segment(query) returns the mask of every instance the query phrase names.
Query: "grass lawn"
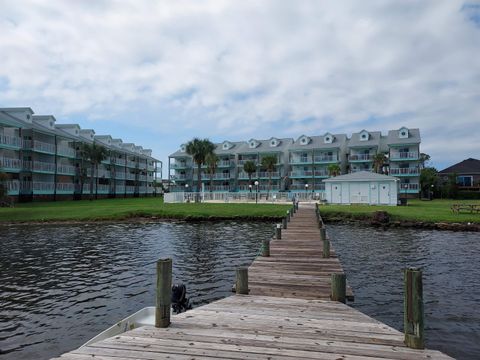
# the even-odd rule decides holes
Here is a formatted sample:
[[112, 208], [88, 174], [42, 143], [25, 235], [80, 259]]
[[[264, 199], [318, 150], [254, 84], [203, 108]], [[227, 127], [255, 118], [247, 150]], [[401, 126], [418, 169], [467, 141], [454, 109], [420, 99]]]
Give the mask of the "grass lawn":
[[393, 221], [398, 220], [409, 220], [425, 222], [460, 222], [464, 223], [469, 222], [476, 223], [480, 223], [480, 213], [466, 213], [454, 214], [451, 209], [451, 205], [455, 203], [468, 204], [480, 204], [480, 200], [444, 200], [438, 199], [431, 201], [412, 200], [408, 199], [408, 206], [379, 206], [357, 205], [328, 205], [319, 207], [322, 214], [330, 215], [339, 215], [346, 214], [355, 217], [362, 217], [367, 216], [376, 211], [383, 210], [389, 213]]
[[26, 203], [18, 204], [13, 208], [0, 208], [0, 222], [58, 221], [113, 220], [123, 219], [132, 217], [153, 216], [164, 218], [206, 218], [210, 217], [229, 218], [278, 218], [284, 215], [289, 206], [285, 205], [259, 204], [212, 204], [208, 203], [164, 204], [162, 198], [129, 198], [125, 199], [105, 199], [93, 200]]

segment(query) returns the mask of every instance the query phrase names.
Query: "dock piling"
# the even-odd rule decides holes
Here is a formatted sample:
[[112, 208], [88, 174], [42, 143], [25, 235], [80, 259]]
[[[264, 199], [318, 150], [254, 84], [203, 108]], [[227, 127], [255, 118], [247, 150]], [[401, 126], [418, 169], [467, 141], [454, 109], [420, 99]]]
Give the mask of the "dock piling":
[[264, 239], [262, 242], [262, 256], [265, 257], [269, 257], [270, 255], [270, 239]]
[[424, 349], [424, 315], [423, 292], [422, 272], [420, 269], [412, 268], [408, 268], [404, 270], [404, 327], [405, 343], [408, 347], [416, 349]]
[[238, 268], [236, 271], [236, 294], [239, 294], [248, 295], [249, 292], [248, 287], [248, 268]]
[[320, 239], [323, 241], [327, 240], [326, 239], [326, 229], [325, 227], [321, 227], [320, 230]]
[[282, 238], [282, 224], [276, 224], [275, 232], [276, 236], [276, 240], [277, 238], [278, 240]]
[[322, 257], [325, 258], [329, 258], [330, 256], [330, 242], [326, 237], [323, 241], [323, 246]]
[[331, 276], [331, 300], [334, 301], [338, 301], [344, 303], [346, 302], [346, 275], [343, 273], [333, 273]]
[[155, 323], [155, 327], [160, 328], [167, 328], [170, 324], [171, 303], [172, 287], [172, 261], [171, 257], [166, 259], [161, 259], [157, 261], [157, 289], [156, 300]]
[[291, 211], [287, 210], [286, 215], [287, 221], [290, 222], [291, 218], [290, 212]]
[[287, 218], [285, 217], [283, 217], [282, 220], [283, 229], [287, 229]]

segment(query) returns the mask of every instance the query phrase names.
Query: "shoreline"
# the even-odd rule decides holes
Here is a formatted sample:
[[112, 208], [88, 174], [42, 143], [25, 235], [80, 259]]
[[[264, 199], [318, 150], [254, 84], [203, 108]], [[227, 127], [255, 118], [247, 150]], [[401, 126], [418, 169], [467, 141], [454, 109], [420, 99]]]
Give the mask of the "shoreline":
[[407, 228], [433, 230], [475, 232], [480, 232], [480, 223], [440, 222], [433, 222], [410, 220], [402, 220], [390, 219], [388, 214], [385, 219], [379, 219], [374, 216], [375, 212], [369, 215], [359, 214], [333, 213], [335, 212], [325, 213], [327, 212], [321, 213], [322, 219], [328, 223], [346, 223], [358, 225], [365, 225], [373, 227], [381, 227], [386, 229], [391, 228]]

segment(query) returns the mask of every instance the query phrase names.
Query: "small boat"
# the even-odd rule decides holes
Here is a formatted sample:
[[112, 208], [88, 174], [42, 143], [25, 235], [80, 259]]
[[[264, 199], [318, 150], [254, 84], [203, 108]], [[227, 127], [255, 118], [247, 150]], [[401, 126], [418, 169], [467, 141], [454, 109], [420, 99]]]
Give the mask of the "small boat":
[[87, 346], [97, 342], [114, 336], [119, 335], [127, 331], [132, 330], [139, 327], [147, 325], [155, 326], [155, 307], [146, 307], [129, 316], [97, 335], [81, 346]]

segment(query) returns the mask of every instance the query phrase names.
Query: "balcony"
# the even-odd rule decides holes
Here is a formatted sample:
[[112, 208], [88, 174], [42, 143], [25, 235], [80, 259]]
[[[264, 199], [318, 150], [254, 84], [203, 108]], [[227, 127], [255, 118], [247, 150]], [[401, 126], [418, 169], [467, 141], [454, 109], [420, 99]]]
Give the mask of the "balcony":
[[135, 186], [126, 186], [125, 189], [126, 193], [131, 194], [133, 194], [135, 191]]
[[57, 149], [57, 155], [66, 157], [75, 158], [76, 156], [76, 150], [70, 147], [66, 146], [58, 146]]
[[338, 162], [338, 159], [337, 155], [320, 155], [314, 157], [314, 162], [317, 163], [323, 163]]
[[207, 192], [211, 192], [209, 191], [216, 192], [229, 192], [231, 187], [222, 185], [215, 186], [215, 185], [211, 187], [209, 186], [205, 186], [204, 191]]
[[55, 190], [55, 184], [52, 182], [34, 182], [29, 184], [33, 185], [31, 187], [31, 188], [34, 194], [53, 194]]
[[[201, 180], [211, 180], [209, 179], [216, 180], [226, 180], [231, 178], [231, 174], [229, 173], [217, 173], [213, 174], [202, 174], [201, 178], [203, 179]], [[196, 178], [197, 180], [197, 176], [195, 173], [193, 177], [195, 181]]]
[[238, 164], [238, 166], [242, 166], [248, 161], [252, 161], [255, 165], [259, 165], [259, 161], [258, 163], [257, 159], [253, 158], [251, 159], [246, 159], [238, 160], [237, 166]]
[[397, 161], [414, 160], [418, 160], [419, 158], [418, 152], [414, 151], [416, 152], [391, 152], [390, 156], [390, 160]]
[[134, 161], [127, 161], [126, 164], [126, 166], [131, 168], [135, 168], [137, 167], [137, 163]]
[[312, 190], [312, 186], [310, 183], [307, 189], [305, 186], [305, 184], [291, 184], [289, 188], [292, 191], [298, 191], [311, 192], [321, 191], [325, 191], [325, 184], [320, 182], [315, 184], [315, 189]]
[[171, 180], [186, 180], [190, 178], [191, 177], [189, 177], [185, 174], [174, 174], [176, 175], [171, 175]]
[[125, 172], [121, 171], [116, 171], [115, 174], [115, 179], [125, 180]]
[[76, 173], [76, 169], [74, 166], [68, 165], [57, 164], [57, 174], [70, 175], [75, 175]]
[[7, 195], [18, 195], [20, 190], [20, 182], [17, 180], [9, 180], [11, 181], [6, 181], [6, 185]]
[[[250, 192], [250, 187], [247, 185], [241, 185], [238, 187], [239, 191], [246, 191]], [[266, 191], [269, 189], [268, 185], [263, 185], [263, 184], [258, 186], [258, 191]], [[273, 185], [273, 183], [269, 191], [277, 191], [279, 190], [279, 186], [277, 185]], [[256, 192], [256, 187], [254, 184], [251, 189], [251, 192], [254, 193]]]
[[28, 171], [31, 171], [39, 173], [43, 173], [54, 174], [55, 172], [55, 163], [36, 161], [23, 161], [23, 168]]
[[36, 152], [51, 154], [55, 154], [55, 145], [50, 143], [43, 142], [38, 140], [23, 140], [24, 146], [27, 149], [32, 150]]
[[22, 168], [22, 160], [18, 159], [4, 157], [0, 157], [0, 169], [2, 169], [2, 171], [9, 172], [19, 172]]
[[278, 178], [280, 177], [280, 173], [278, 172], [259, 172], [258, 175], [259, 178]]
[[116, 158], [115, 160], [114, 158], [114, 161], [115, 165], [120, 166], [125, 166], [126, 162], [125, 159]]
[[419, 168], [390, 168], [389, 173], [389, 175], [404, 176], [419, 176], [420, 172]]
[[[239, 172], [238, 177], [240, 179], [249, 179], [249, 177], [248, 173], [241, 171], [243, 172]], [[253, 179], [257, 178], [257, 174], [256, 172], [251, 174], [251, 178]]]
[[373, 161], [374, 154], [351, 154], [349, 158], [349, 161], [352, 162], [358, 162]]
[[56, 186], [56, 191], [57, 193], [61, 193], [70, 194], [74, 192], [75, 188], [75, 184], [71, 183], [57, 183]]
[[146, 181], [147, 179], [148, 178], [144, 175], [139, 175], [138, 180], [141, 181]]
[[119, 185], [118, 184], [115, 188], [115, 193], [117, 194], [121, 194], [125, 193], [125, 186]]
[[136, 180], [136, 174], [131, 173], [127, 173], [125, 177], [128, 180]]
[[399, 191], [400, 195], [406, 193], [418, 193], [420, 187], [418, 183], [402, 183], [401, 182]]
[[4, 135], [0, 135], [0, 147], [3, 148], [14, 149], [18, 149], [22, 148], [23, 144], [23, 140], [19, 137], [15, 136]]
[[151, 164], [148, 164], [147, 166], [147, 170], [152, 171], [156, 170], [155, 169], [155, 165]]
[[141, 194], [146, 194], [147, 190], [147, 187], [145, 186], [141, 186], [138, 188], [138, 192]]
[[189, 168], [193, 166], [192, 162], [173, 162], [175, 163], [171, 163], [170, 166], [173, 169], [182, 169]]
[[312, 157], [292, 157], [290, 160], [290, 164], [311, 164], [312, 162]]
[[293, 171], [288, 174], [292, 178], [303, 178], [322, 177], [329, 177], [328, 171], [326, 170], [318, 170], [314, 172], [312, 171]]

